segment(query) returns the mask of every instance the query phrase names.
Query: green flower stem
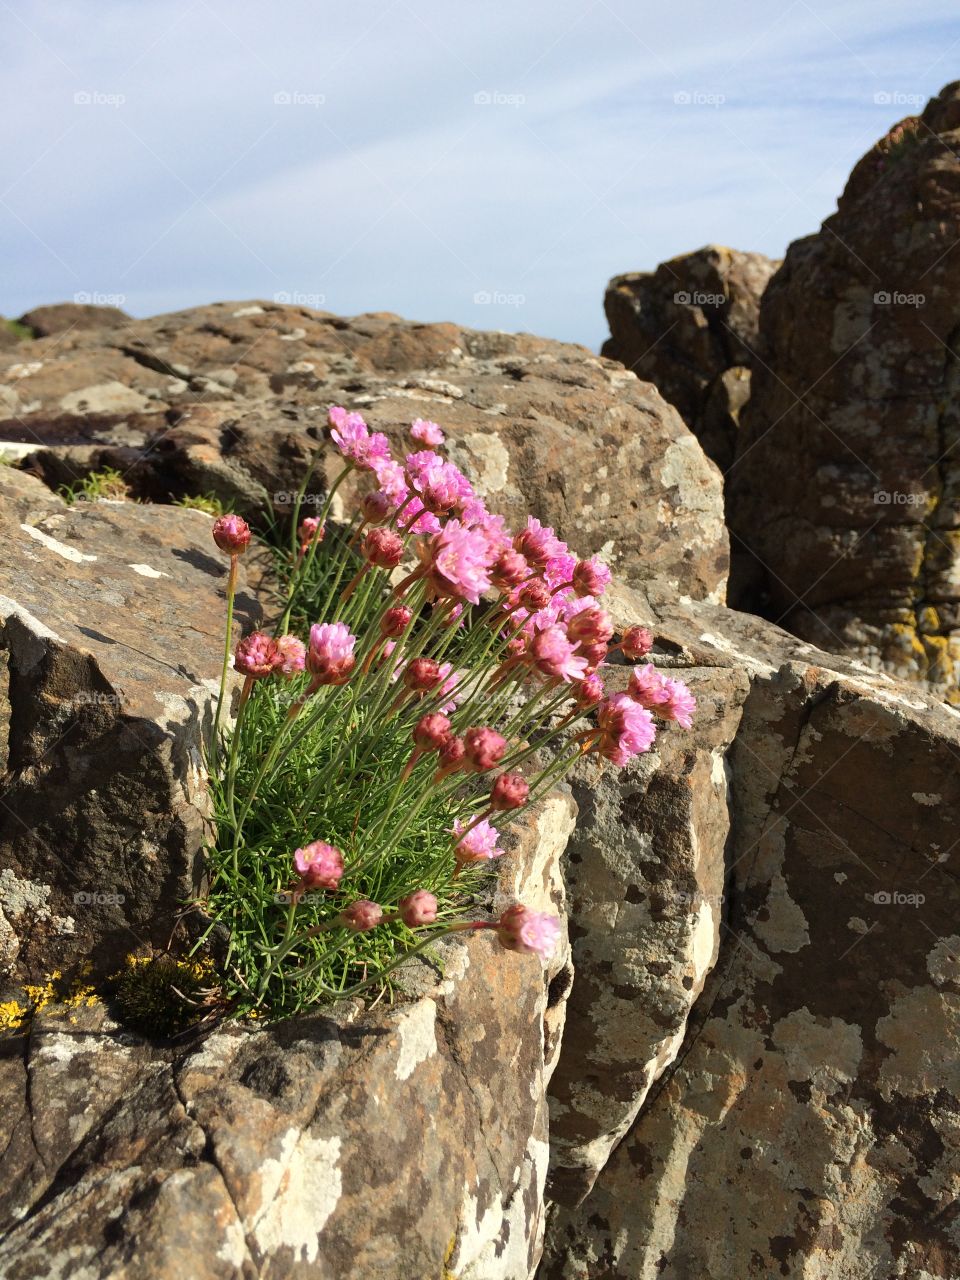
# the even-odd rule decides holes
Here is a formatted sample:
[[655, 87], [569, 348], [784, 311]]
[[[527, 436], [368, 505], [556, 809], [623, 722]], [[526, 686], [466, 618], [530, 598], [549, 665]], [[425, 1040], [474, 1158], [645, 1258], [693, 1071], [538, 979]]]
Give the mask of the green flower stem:
[[211, 772], [215, 769], [219, 752], [219, 727], [232, 649], [232, 633], [234, 606], [238, 573], [239, 554], [235, 554], [230, 556], [230, 566], [226, 594], [227, 599], [226, 632], [224, 653], [219, 691], [214, 721], [211, 748]]
[[[274, 634], [279, 635], [285, 633], [296, 595], [301, 583], [308, 575], [322, 541], [321, 537], [313, 537], [307, 553], [295, 566], [292, 573], [285, 608]], [[320, 522], [319, 528], [323, 528], [329, 513], [334, 496], [343, 482], [353, 469], [353, 463], [348, 463], [336, 478], [329, 490], [319, 518]], [[294, 527], [296, 531], [299, 518], [299, 505], [305, 492], [309, 473], [298, 495], [298, 508], [294, 515]]]

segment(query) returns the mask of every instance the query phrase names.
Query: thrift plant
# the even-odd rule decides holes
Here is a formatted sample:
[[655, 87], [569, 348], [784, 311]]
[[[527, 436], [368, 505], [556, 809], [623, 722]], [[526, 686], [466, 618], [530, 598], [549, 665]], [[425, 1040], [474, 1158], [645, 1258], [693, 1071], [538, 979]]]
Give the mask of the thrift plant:
[[[599, 558], [578, 559], [552, 530], [531, 517], [516, 533], [488, 510], [460, 470], [442, 456], [443, 431], [433, 422], [412, 423], [413, 451], [396, 460], [384, 435], [370, 431], [360, 414], [330, 408], [331, 438], [345, 461], [318, 515], [293, 522], [289, 547], [279, 557], [287, 595], [278, 626], [234, 640], [233, 611], [239, 561], [251, 542], [251, 531], [240, 515], [224, 514], [213, 524], [213, 539], [229, 561], [226, 644], [210, 761], [217, 808], [217, 840], [210, 852], [211, 886], [204, 904], [225, 951], [218, 966], [233, 1011], [282, 1015], [337, 997], [387, 989], [393, 969], [445, 936], [461, 930], [491, 930], [504, 948], [550, 958], [558, 942], [559, 920], [518, 902], [495, 920], [471, 918], [491, 864], [501, 855], [502, 828], [547, 794], [578, 759], [588, 753], [619, 766], [653, 746], [658, 722], [689, 728], [695, 704], [687, 687], [644, 662], [634, 669], [627, 693], [606, 694], [605, 663], [615, 649], [639, 664], [653, 645], [649, 631], [635, 625], [613, 646], [614, 624], [600, 603], [612, 575]], [[346, 530], [328, 521], [334, 496], [351, 473], [363, 482], [352, 521]], [[243, 678], [232, 729], [223, 724], [230, 661]]]

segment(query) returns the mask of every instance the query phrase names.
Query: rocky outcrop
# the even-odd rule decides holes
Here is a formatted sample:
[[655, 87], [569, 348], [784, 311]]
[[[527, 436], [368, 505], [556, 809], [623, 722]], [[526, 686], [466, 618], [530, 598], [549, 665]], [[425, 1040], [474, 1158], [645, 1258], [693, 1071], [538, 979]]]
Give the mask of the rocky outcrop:
[[[528, 1280], [540, 1256], [548, 1146], [546, 1088], [570, 979], [565, 947], [544, 974], [537, 957], [506, 954], [487, 936], [440, 944], [443, 974], [416, 960], [400, 981], [411, 994], [392, 1009], [367, 1011], [354, 1001], [258, 1030], [229, 1024], [192, 1047], [162, 1049], [121, 1031], [100, 1003], [40, 1014], [21, 1052], [2, 1061], [5, 1237], [0, 1241], [0, 1271], [11, 1280], [54, 1274], [139, 1280], [178, 1274], [205, 1279], [261, 1276], [353, 1280], [404, 1275], [472, 1280]], [[570, 798], [557, 795], [531, 816], [502, 862], [495, 909], [518, 893], [539, 909], [563, 909], [558, 860], [574, 819]]]
[[76, 329], [116, 329], [125, 327], [132, 319], [118, 307], [79, 302], [42, 305], [32, 309], [19, 318], [19, 324], [32, 332], [35, 337], [47, 337], [58, 334], [63, 334]]
[[441, 418], [452, 440], [451, 453], [504, 515], [521, 520], [529, 510], [571, 536], [583, 552], [600, 551], [631, 580], [661, 577], [692, 597], [722, 599], [729, 563], [720, 478], [672, 408], [648, 385], [582, 348], [522, 335], [474, 332], [449, 324], [419, 325], [385, 314], [344, 319], [298, 307], [252, 303], [217, 305], [101, 331], [79, 330], [29, 344], [29, 362], [18, 352], [0, 354], [0, 403], [10, 406], [0, 436], [26, 446], [57, 445], [29, 461], [37, 473], [58, 484], [91, 466], [114, 465], [124, 473], [138, 496], [166, 502], [173, 494], [213, 492], [253, 515], [295, 491], [324, 424], [326, 407], [331, 401], [362, 409], [372, 425], [397, 437], [415, 417]]
[[641, 378], [651, 382], [679, 411], [709, 457], [725, 471], [734, 458], [741, 411], [749, 396], [752, 359], [756, 345], [760, 299], [770, 278], [780, 264], [758, 253], [747, 253], [711, 245], [660, 264], [654, 272], [634, 272], [614, 277], [608, 284], [603, 304], [612, 335], [602, 347], [603, 355], [620, 361]]
[[960, 85], [950, 85], [917, 116], [897, 124], [855, 167], [835, 213], [817, 234], [795, 243], [764, 296], [761, 312], [761, 351], [735, 463], [728, 477], [728, 513], [738, 553], [736, 600], [761, 609], [792, 631], [828, 650], [860, 654], [872, 665], [907, 679], [927, 681], [943, 695], [957, 701], [960, 666], [960, 470], [958, 464], [957, 332], [960, 325], [960, 260], [953, 250], [960, 218]]
[[[569, 1130], [568, 1106], [577, 1089], [582, 1145], [554, 1142], [553, 1209], [540, 1280], [686, 1280], [690, 1276], [948, 1277], [960, 1270], [955, 1211], [960, 1125], [960, 945], [954, 850], [959, 801], [960, 715], [860, 664], [829, 657], [755, 618], [647, 591], [647, 607], [657, 621], [657, 661], [686, 666], [695, 688], [704, 677], [749, 683], [712, 731], [731, 748], [717, 761], [719, 789], [726, 770], [732, 826], [725, 859], [716, 858], [719, 806], [702, 844], [680, 812], [664, 823], [649, 799], [663, 766], [651, 759], [643, 805], [621, 808], [613, 841], [603, 839], [600, 800], [573, 837], [571, 856], [593, 836], [603, 855], [575, 868], [569, 903], [576, 972], [570, 1026], [552, 1089], [560, 1136]], [[679, 1018], [677, 977], [696, 989], [696, 938], [701, 929], [700, 955], [719, 954], [698, 1001]], [[712, 793], [698, 778], [695, 746], [686, 775], [700, 803]], [[638, 1026], [624, 1015], [632, 986]], [[689, 915], [686, 931], [676, 927], [679, 904]], [[629, 1092], [644, 1105], [634, 1121]], [[611, 930], [619, 943], [604, 955]]]

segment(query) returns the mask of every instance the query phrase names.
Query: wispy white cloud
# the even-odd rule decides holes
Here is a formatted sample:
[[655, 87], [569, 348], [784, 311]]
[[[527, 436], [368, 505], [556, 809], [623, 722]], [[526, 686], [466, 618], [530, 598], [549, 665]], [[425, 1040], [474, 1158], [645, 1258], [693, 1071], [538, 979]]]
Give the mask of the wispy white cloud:
[[246, 0], [103, 0], [96, 14], [62, 0], [0, 1], [6, 36], [0, 119], [6, 166], [0, 189], [0, 242], [8, 267], [2, 307], [9, 314], [82, 291], [125, 294], [127, 308], [140, 315], [229, 296], [323, 295], [330, 310], [391, 309], [421, 319], [452, 319], [481, 327], [521, 328], [596, 345], [603, 338], [602, 289], [609, 274], [644, 267], [712, 240], [780, 255], [791, 238], [810, 232], [831, 212], [850, 166], [877, 136], [950, 77], [960, 45], [960, 19], [951, 0], [925, 0], [923, 20], [891, 0], [786, 0], [777, 7], [751, 0], [640, 7], [625, 0], [492, 0], [480, 7], [429, 0], [358, 0], [346, 7], [291, 0], [272, 8]]

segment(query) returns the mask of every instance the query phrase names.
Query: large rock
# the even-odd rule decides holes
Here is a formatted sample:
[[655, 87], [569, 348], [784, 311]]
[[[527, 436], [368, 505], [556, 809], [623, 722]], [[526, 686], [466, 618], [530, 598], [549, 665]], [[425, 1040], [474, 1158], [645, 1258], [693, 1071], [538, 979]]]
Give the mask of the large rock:
[[[165, 945], [184, 900], [195, 888], [207, 803], [201, 759], [202, 734], [209, 729], [222, 661], [225, 565], [210, 541], [210, 518], [198, 512], [117, 502], [82, 503], [70, 508], [34, 479], [9, 467], [0, 467], [0, 523], [5, 553], [0, 564], [0, 645], [3, 679], [0, 691], [0, 764], [4, 770], [0, 820], [0, 916], [7, 924], [3, 969], [33, 980], [78, 960], [90, 960], [99, 974], [115, 969], [122, 957], [143, 944]], [[247, 627], [258, 614], [254, 599], [241, 588], [237, 620]]]
[[818, 234], [794, 243], [764, 296], [761, 312], [761, 351], [735, 463], [728, 477], [728, 513], [738, 552], [737, 601], [760, 607], [790, 630], [828, 650], [861, 654], [871, 665], [909, 679], [923, 680], [957, 701], [960, 664], [960, 462], [956, 450], [958, 428], [957, 337], [960, 320], [960, 257], [953, 251], [960, 228], [960, 85], [954, 84], [879, 141], [854, 169], [837, 208]]
[[[578, 877], [570, 895], [576, 976], [568, 1033], [554, 1083], [560, 1133], [567, 1121], [569, 1064], [584, 1064], [582, 1112], [605, 1122], [604, 1148], [617, 1115], [629, 1116], [625, 1093], [632, 1088], [645, 1105], [600, 1172], [583, 1157], [575, 1179], [562, 1167], [550, 1182], [555, 1201], [540, 1280], [687, 1280], [689, 1276], [886, 1277], [945, 1277], [960, 1274], [960, 1245], [953, 1208], [960, 1179], [960, 944], [954, 849], [960, 813], [960, 715], [853, 660], [833, 659], [757, 619], [647, 590], [646, 608], [655, 620], [658, 661], [687, 664], [695, 687], [707, 675], [749, 679], [747, 696], [724, 702], [735, 733], [725, 758], [732, 820], [724, 877], [708, 840], [708, 875], [697, 875], [696, 844], [675, 816], [665, 821], [649, 803], [639, 825], [623, 805], [620, 833]], [[622, 974], [639, 992], [638, 963], [660, 944], [677, 972], [705, 910], [719, 927], [719, 959], [680, 1036], [654, 1059], [648, 1020], [660, 1014], [665, 1036], [678, 1025], [676, 984], [637, 996], [638, 1028], [622, 1015]], [[675, 927], [677, 888], [686, 896], [690, 922], [686, 935]], [[603, 830], [591, 809], [570, 850]], [[711, 794], [697, 776], [695, 738], [689, 777], [694, 796]], [[631, 857], [640, 864], [632, 906], [624, 866]], [[622, 941], [604, 967], [603, 950], [611, 925]], [[596, 991], [585, 1017], [576, 998], [590, 983]], [[705, 927], [702, 953], [715, 943]]]
[[[451, 455], [467, 468], [491, 503], [513, 519], [531, 512], [556, 525], [584, 553], [600, 551], [631, 581], [660, 576], [694, 598], [723, 599], [729, 563], [720, 478], [676, 413], [650, 385], [582, 348], [523, 335], [475, 332], [449, 324], [421, 325], [383, 314], [344, 319], [298, 307], [254, 303], [222, 304], [130, 324], [121, 330], [79, 330], [29, 344], [29, 357], [0, 352], [0, 403], [10, 407], [0, 438], [57, 447], [30, 460], [37, 472], [60, 484], [68, 471], [110, 464], [123, 469], [139, 494], [159, 501], [187, 492], [213, 492], [253, 515], [295, 491], [320, 436], [331, 401], [362, 409], [372, 424], [399, 439], [414, 417], [441, 418], [451, 438]], [[317, 474], [330, 476], [333, 461], [328, 451]]]
[[[39, 1274], [150, 1280], [162, 1274], [228, 1280], [238, 1277], [315, 1277], [319, 1280], [455, 1276], [464, 1280], [529, 1280], [540, 1256], [548, 1143], [545, 1091], [570, 979], [565, 948], [544, 972], [537, 958], [505, 953], [488, 934], [443, 943], [444, 978], [417, 961], [402, 985], [423, 991], [386, 1011], [348, 1002], [260, 1030], [226, 1024], [199, 1044], [179, 1049], [154, 1048], [117, 1029], [102, 1005], [40, 1014], [21, 1055], [3, 1060], [4, 1225], [0, 1269], [9, 1280], [31, 1280]], [[495, 909], [519, 895], [539, 909], [563, 909], [557, 862], [574, 820], [570, 798], [556, 795], [530, 816], [501, 865]]]
[[18, 323], [31, 330], [36, 337], [46, 337], [65, 333], [77, 329], [116, 329], [125, 327], [132, 318], [118, 307], [79, 302], [42, 305], [32, 309], [20, 317]]
[[604, 305], [611, 335], [602, 348], [603, 355], [620, 361], [640, 377], [653, 383], [668, 401], [677, 408], [708, 454], [724, 471], [730, 466], [735, 452], [741, 410], [749, 397], [752, 359], [756, 345], [760, 299], [770, 278], [780, 264], [758, 253], [748, 253], [710, 244], [695, 252], [679, 256], [659, 265], [654, 272], [634, 272], [614, 277], [607, 286]]

